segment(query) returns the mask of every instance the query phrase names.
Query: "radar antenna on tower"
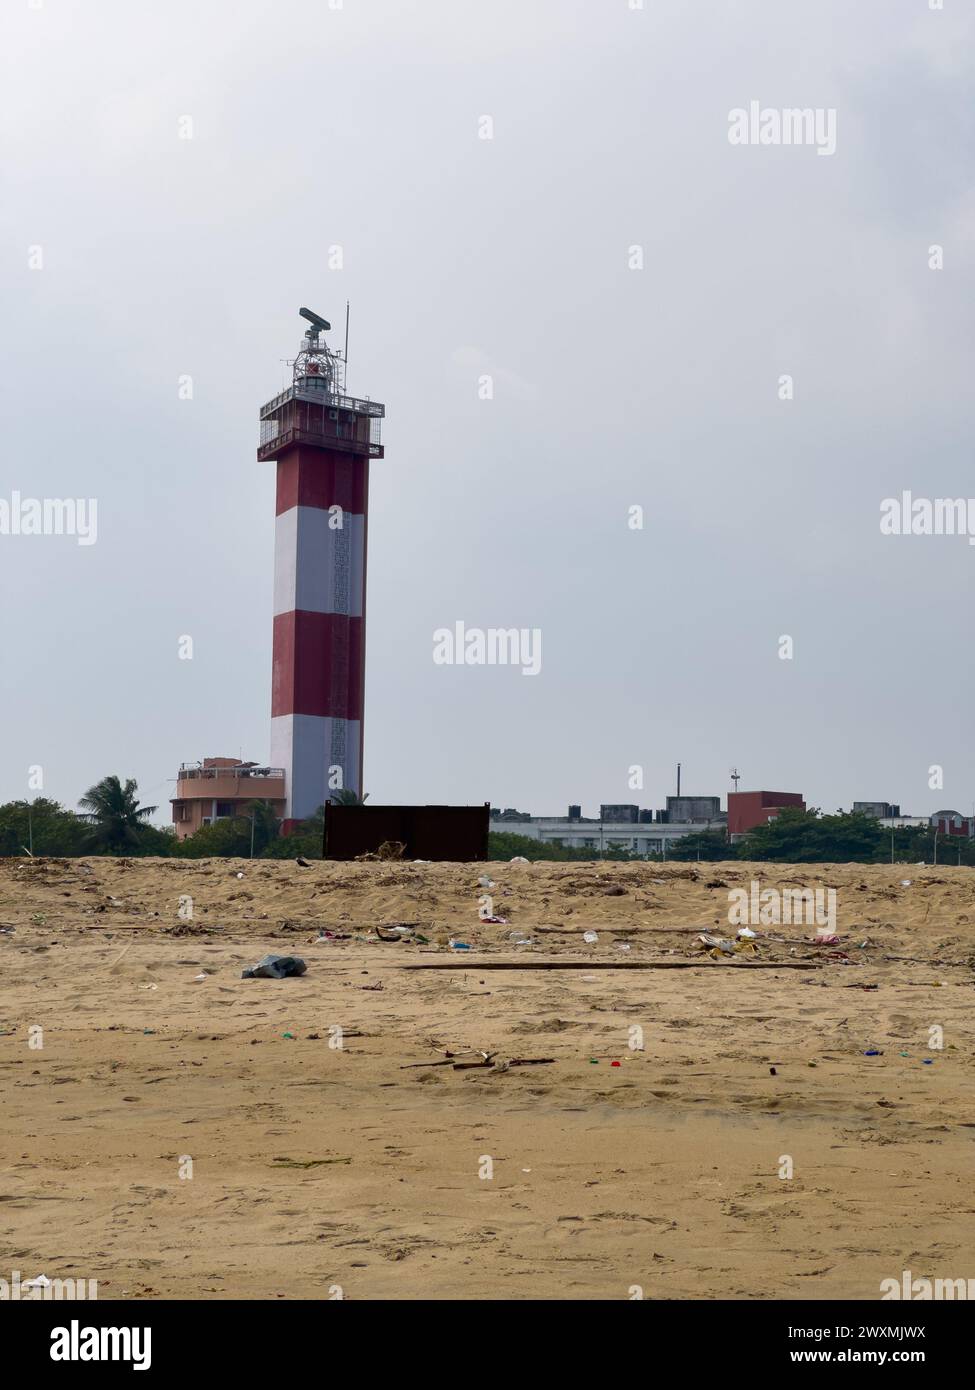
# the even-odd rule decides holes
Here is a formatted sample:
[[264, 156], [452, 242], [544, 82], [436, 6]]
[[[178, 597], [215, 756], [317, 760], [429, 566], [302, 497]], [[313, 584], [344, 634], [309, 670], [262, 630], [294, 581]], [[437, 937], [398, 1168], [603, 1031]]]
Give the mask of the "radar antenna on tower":
[[343, 394], [345, 389], [345, 360], [341, 353], [331, 351], [324, 339], [324, 334], [332, 329], [329, 321], [306, 307], [300, 307], [299, 314], [311, 324], [306, 331], [293, 366], [293, 382], [307, 388], [320, 389], [328, 394]]

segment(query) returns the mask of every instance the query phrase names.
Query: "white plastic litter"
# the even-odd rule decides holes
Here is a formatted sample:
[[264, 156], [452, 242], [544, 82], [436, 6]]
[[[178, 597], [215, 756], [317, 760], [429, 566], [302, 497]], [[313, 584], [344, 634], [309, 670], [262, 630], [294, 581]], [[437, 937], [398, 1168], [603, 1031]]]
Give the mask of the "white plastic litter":
[[587, 931], [583, 933], [583, 940], [589, 944], [595, 944], [598, 940], [598, 934], [594, 931]]

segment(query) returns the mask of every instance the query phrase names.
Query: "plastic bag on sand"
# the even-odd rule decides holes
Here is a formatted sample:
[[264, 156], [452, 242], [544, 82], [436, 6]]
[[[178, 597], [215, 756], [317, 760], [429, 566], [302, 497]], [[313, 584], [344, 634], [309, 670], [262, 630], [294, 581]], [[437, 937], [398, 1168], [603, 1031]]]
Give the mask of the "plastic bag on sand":
[[256, 966], [242, 971], [241, 979], [261, 977], [280, 979], [289, 976], [296, 976], [304, 974], [307, 967], [303, 959], [297, 957], [268, 954]]

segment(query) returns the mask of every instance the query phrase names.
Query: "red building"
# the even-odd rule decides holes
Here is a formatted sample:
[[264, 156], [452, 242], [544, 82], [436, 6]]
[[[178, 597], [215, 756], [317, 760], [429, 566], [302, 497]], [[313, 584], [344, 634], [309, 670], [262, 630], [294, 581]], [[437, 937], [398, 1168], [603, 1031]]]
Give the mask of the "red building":
[[766, 791], [728, 793], [728, 834], [732, 836], [743, 834], [754, 827], [775, 818], [782, 808], [795, 807], [805, 810], [804, 798], [799, 793]]
[[931, 826], [944, 835], [964, 836], [970, 838], [975, 838], [975, 818], [964, 816], [955, 810], [942, 810], [933, 814], [930, 818]]

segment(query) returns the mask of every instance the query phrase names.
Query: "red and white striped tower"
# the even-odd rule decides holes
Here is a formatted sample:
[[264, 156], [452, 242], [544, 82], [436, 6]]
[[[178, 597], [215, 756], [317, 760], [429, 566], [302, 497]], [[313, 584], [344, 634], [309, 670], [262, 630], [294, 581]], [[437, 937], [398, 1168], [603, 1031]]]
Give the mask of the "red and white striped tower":
[[380, 437], [383, 404], [345, 395], [345, 355], [330, 351], [323, 338], [330, 324], [304, 307], [300, 314], [311, 322], [294, 363], [293, 384], [262, 407], [259, 460], [277, 460], [271, 744], [271, 764], [285, 769], [287, 802], [283, 829], [288, 833], [297, 821], [312, 814], [339, 788], [362, 795], [367, 513], [369, 459], [384, 457]]

